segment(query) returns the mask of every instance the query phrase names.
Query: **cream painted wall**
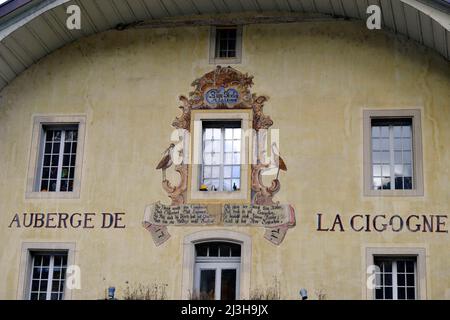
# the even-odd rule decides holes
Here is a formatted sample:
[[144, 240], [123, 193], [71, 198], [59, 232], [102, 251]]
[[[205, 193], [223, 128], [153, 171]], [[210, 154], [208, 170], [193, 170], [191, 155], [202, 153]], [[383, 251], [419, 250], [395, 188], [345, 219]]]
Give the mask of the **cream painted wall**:
[[[321, 290], [330, 299], [364, 299], [364, 246], [375, 245], [426, 247], [427, 253], [427, 299], [447, 298], [450, 286], [450, 234], [316, 232], [316, 213], [320, 212], [329, 216], [340, 212], [345, 220], [356, 213], [417, 214], [450, 214], [450, 67], [448, 62], [412, 42], [378, 31], [368, 31], [362, 22], [318, 22], [280, 25], [251, 25], [244, 28], [242, 63], [235, 68], [255, 76], [253, 92], [271, 97], [264, 110], [280, 130], [281, 151], [290, 171], [281, 174], [282, 190], [276, 197], [280, 202], [293, 204], [296, 209], [297, 226], [289, 231], [281, 246], [276, 247], [262, 238], [264, 230], [257, 228], [230, 228], [251, 235], [253, 244], [251, 278], [251, 289], [261, 288], [271, 284], [274, 276], [279, 278], [283, 298], [297, 299], [299, 288], [306, 287], [314, 300], [316, 290]], [[208, 27], [111, 31], [80, 40], [57, 51], [34, 65], [0, 92], [0, 299], [16, 299], [18, 285], [21, 242], [42, 241], [76, 242], [76, 262], [82, 269], [82, 289], [73, 293], [74, 299], [102, 299], [106, 286], [115, 285], [120, 298], [127, 282], [166, 283], [169, 298], [181, 298], [182, 238], [202, 227], [168, 228], [173, 237], [161, 247], [155, 248], [149, 233], [140, 226], [145, 205], [160, 200], [169, 202], [161, 187], [161, 175], [155, 169], [163, 150], [168, 146], [172, 120], [180, 113], [178, 95], [191, 92], [190, 83], [215, 67], [208, 62]], [[362, 156], [362, 108], [417, 108], [422, 109], [425, 197], [385, 198], [363, 197]], [[25, 200], [25, 192], [33, 114], [87, 114], [87, 128], [80, 200]], [[126, 212], [126, 230], [28, 230], [7, 228], [13, 215], [23, 212]]]

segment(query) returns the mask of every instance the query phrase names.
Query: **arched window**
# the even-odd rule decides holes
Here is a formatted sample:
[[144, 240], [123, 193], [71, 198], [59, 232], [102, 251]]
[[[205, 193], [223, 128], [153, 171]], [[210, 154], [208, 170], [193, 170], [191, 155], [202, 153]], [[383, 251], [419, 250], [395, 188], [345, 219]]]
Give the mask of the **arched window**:
[[195, 257], [194, 280], [194, 298], [205, 300], [232, 300], [239, 299], [240, 283], [241, 249], [241, 244], [225, 241], [213, 241], [209, 242], [195, 243]]
[[[229, 230], [217, 229], [207, 230], [193, 232], [185, 236], [183, 242], [183, 266], [181, 292], [181, 298], [185, 300], [205, 298], [210, 299], [249, 299], [250, 293], [250, 279], [252, 255], [252, 242], [251, 237], [247, 234]], [[205, 288], [204, 292], [211, 292], [212, 288], [214, 293], [206, 297], [200, 297], [200, 293], [202, 277], [209, 277], [203, 281]], [[236, 285], [229, 290], [224, 286], [228, 283], [233, 283], [235, 274], [235, 279]], [[202, 274], [201, 270], [214, 270], [212, 271], [207, 271]], [[233, 298], [232, 288], [235, 288], [235, 293]], [[224, 288], [222, 293], [222, 282]], [[208, 289], [208, 284], [211, 285]]]

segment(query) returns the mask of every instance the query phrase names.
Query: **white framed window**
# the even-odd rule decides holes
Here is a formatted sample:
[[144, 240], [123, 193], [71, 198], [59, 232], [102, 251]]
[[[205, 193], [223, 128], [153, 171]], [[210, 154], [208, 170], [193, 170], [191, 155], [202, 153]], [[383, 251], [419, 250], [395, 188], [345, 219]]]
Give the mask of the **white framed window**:
[[188, 202], [195, 203], [222, 203], [226, 202], [241, 203], [250, 201], [250, 172], [252, 145], [252, 132], [251, 128], [252, 110], [193, 110], [191, 117], [191, 128], [190, 159], [188, 189]]
[[75, 265], [75, 243], [63, 242], [24, 242], [22, 244], [19, 268], [19, 280], [17, 294], [17, 299], [28, 300], [70, 300], [72, 297], [72, 290], [66, 286], [66, 272], [68, 267]]
[[384, 119], [380, 119], [372, 119], [371, 125], [372, 133], [372, 174], [373, 178], [372, 187], [375, 190], [413, 190], [413, 179], [412, 134], [412, 118]]
[[364, 110], [364, 189], [365, 195], [372, 196], [392, 195], [393, 196], [423, 196], [422, 154], [420, 116], [420, 110]]
[[29, 282], [30, 286], [28, 290], [29, 294], [28, 298], [31, 300], [64, 300], [65, 285], [68, 255], [67, 251], [49, 252], [38, 252], [30, 252], [32, 258], [30, 272], [30, 280]]
[[376, 280], [375, 299], [378, 300], [413, 300], [417, 299], [417, 261], [416, 257], [374, 256], [374, 263], [378, 268]]
[[195, 297], [204, 300], [234, 300], [239, 299], [239, 291], [241, 255], [241, 245], [237, 243], [218, 241], [210, 242], [199, 243], [195, 245], [196, 256], [195, 263], [194, 290]]
[[43, 126], [43, 131], [40, 154], [39, 177], [37, 180], [37, 189], [41, 192], [73, 192], [75, 173], [76, 155], [78, 136], [78, 124], [74, 125], [68, 125], [64, 126], [58, 125]]
[[395, 300], [408, 299], [423, 300], [427, 299], [427, 293], [426, 252], [425, 248], [415, 247], [371, 247], [366, 247], [365, 263], [366, 269], [363, 273], [362, 283], [365, 289], [367, 299], [372, 300]]
[[241, 154], [241, 121], [205, 121], [202, 123], [203, 131], [203, 156], [202, 160], [201, 183], [208, 191], [236, 191], [240, 190], [241, 172], [241, 162], [240, 158]]
[[26, 195], [27, 198], [79, 198], [81, 186], [81, 175], [83, 159], [85, 128], [85, 116], [35, 116], [34, 121], [32, 140], [32, 145], [30, 151], [30, 162], [28, 171]]
[[211, 26], [210, 43], [210, 63], [215, 64], [225, 63], [232, 64], [236, 64], [241, 63], [242, 47], [242, 26]]

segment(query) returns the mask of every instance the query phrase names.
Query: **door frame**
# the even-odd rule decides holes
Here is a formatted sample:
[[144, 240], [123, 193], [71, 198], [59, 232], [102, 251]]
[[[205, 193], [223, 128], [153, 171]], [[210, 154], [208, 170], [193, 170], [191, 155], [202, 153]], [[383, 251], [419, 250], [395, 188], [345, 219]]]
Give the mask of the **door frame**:
[[180, 296], [184, 300], [188, 300], [192, 298], [192, 293], [194, 286], [195, 251], [195, 244], [200, 242], [211, 241], [228, 241], [241, 244], [241, 259], [239, 273], [240, 284], [239, 293], [239, 299], [249, 299], [250, 295], [251, 264], [252, 254], [252, 240], [250, 236], [246, 234], [229, 230], [219, 229], [211, 229], [194, 232], [185, 236], [183, 240], [183, 254], [182, 275], [182, 280]]
[[236, 270], [235, 296], [235, 300], [239, 300], [240, 276], [240, 262], [228, 262], [224, 260], [223, 262], [198, 262], [195, 264], [194, 285], [194, 291], [200, 293], [200, 274], [202, 270], [215, 270], [215, 300], [221, 300], [221, 280], [222, 270]]

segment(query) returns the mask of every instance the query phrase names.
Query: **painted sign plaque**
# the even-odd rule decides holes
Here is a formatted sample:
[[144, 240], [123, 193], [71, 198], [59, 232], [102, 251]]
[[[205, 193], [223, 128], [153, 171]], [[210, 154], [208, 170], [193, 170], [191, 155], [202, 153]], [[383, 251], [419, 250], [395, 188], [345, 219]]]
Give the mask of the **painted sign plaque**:
[[226, 89], [223, 87], [221, 87], [217, 89], [211, 89], [206, 92], [205, 97], [205, 99], [209, 105], [219, 105], [234, 104], [238, 103], [239, 98], [239, 94], [237, 90], [233, 88]]

